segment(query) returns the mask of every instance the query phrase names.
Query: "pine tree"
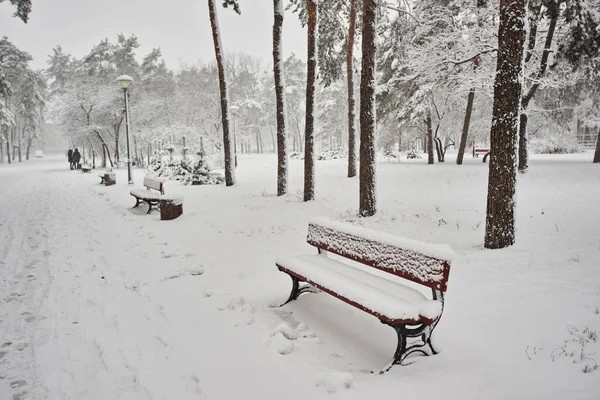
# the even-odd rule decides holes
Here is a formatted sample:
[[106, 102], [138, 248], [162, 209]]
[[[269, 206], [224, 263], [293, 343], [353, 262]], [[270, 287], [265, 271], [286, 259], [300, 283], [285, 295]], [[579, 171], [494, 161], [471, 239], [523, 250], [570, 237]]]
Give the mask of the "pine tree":
[[287, 144], [287, 136], [285, 124], [286, 113], [285, 112], [285, 84], [282, 67], [283, 67], [282, 50], [282, 30], [284, 18], [283, 0], [273, 0], [274, 4], [273, 46], [273, 62], [276, 102], [277, 140], [278, 167], [277, 172], [277, 196], [285, 195], [288, 190], [288, 167]]
[[306, 94], [305, 136], [304, 182], [304, 201], [312, 201], [315, 197], [315, 161], [314, 128], [314, 107], [317, 66], [317, 33], [316, 33], [318, 17], [318, 0], [307, 0], [308, 21], [307, 38], [307, 71]]
[[[231, 186], [235, 184], [235, 167], [233, 145], [229, 128], [229, 113], [227, 87], [225, 76], [223, 56], [223, 51], [217, 19], [217, 13], [215, 0], [208, 0], [208, 5], [214, 45], [219, 78], [221, 105], [221, 109], [223, 136], [223, 143], [225, 163], [225, 176], [226, 186]], [[239, 8], [237, 8], [237, 3], [229, 2], [234, 4], [234, 8], [239, 14]], [[224, 5], [228, 5], [227, 1]]]
[[361, 98], [360, 105], [360, 146], [359, 199], [359, 214], [364, 217], [375, 215], [377, 209], [376, 200], [376, 174], [375, 141], [376, 114], [375, 107], [375, 89], [376, 83], [375, 79], [376, 59], [377, 17], [377, 0], [363, 0], [362, 37], [362, 67], [360, 93]]
[[491, 133], [491, 158], [489, 168], [486, 223], [484, 246], [490, 249], [503, 248], [514, 244], [515, 238], [515, 219], [516, 153], [516, 139], [518, 132], [518, 119], [520, 108], [522, 67], [525, 33], [524, 27], [525, 9], [525, 0], [500, 0], [500, 18], [498, 34], [498, 51], [497, 66], [494, 90], [494, 100]]

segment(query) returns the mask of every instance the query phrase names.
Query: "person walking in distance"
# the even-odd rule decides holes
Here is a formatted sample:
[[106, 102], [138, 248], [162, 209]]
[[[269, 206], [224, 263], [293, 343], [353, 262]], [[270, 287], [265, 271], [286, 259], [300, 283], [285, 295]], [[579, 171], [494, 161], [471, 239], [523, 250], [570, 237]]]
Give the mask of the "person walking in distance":
[[73, 170], [73, 150], [71, 149], [69, 149], [67, 153], [68, 162], [69, 162], [70, 169]]
[[80, 167], [80, 166], [79, 162], [81, 158], [81, 154], [80, 154], [78, 149], [76, 148], [72, 156], [73, 164], [74, 165], [74, 169], [79, 169]]

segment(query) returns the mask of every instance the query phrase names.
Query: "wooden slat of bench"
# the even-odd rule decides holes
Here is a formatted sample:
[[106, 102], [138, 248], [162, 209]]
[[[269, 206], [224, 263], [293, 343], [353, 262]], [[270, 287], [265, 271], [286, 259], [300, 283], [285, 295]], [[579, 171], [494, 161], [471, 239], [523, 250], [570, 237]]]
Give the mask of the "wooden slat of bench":
[[320, 218], [310, 221], [308, 230], [307, 242], [316, 247], [363, 264], [367, 265], [440, 291], [446, 291], [451, 259], [453, 254], [449, 246], [432, 245], [392, 236], [368, 229], [334, 221], [324, 218]]
[[295, 255], [278, 258], [276, 264], [279, 269], [295, 276], [299, 279], [314, 285], [338, 298], [391, 324], [420, 322], [431, 323], [440, 316], [442, 307], [439, 301], [427, 299], [422, 293], [398, 282], [394, 282], [321, 255]]

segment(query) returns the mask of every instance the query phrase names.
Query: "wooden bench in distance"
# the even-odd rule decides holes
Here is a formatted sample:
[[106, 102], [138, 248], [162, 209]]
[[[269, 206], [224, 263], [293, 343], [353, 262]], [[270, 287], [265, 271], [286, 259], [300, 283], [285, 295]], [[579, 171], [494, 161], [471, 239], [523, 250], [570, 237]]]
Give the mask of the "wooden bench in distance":
[[[444, 300], [453, 252], [448, 246], [427, 244], [324, 218], [311, 220], [308, 227], [307, 242], [318, 249], [319, 254], [283, 256], [277, 259], [276, 264], [279, 270], [288, 274], [292, 279], [292, 290], [285, 304], [297, 299], [299, 295], [317, 288], [375, 317], [396, 331], [399, 342], [388, 370], [395, 364], [400, 364], [410, 353], [419, 352], [425, 355], [437, 354], [431, 342], [431, 335], [442, 315]], [[393, 275], [392, 280], [368, 272], [366, 268], [360, 268], [327, 257], [328, 252]], [[401, 283], [396, 276], [421, 285], [433, 293], [430, 299], [420, 291]], [[301, 287], [300, 282], [308, 283]]]
[[151, 213], [154, 205], [157, 210], [160, 200], [164, 194], [164, 190], [163, 185], [166, 179], [162, 178], [154, 177], [147, 175], [144, 178], [143, 185], [147, 189], [131, 189], [130, 194], [136, 198], [136, 203], [133, 208], [139, 207], [140, 202], [144, 202], [148, 204], [149, 208], [147, 214]]
[[84, 173], [88, 173], [92, 170], [92, 166], [88, 165], [81, 165], [80, 168], [83, 174]]
[[110, 186], [116, 184], [116, 174], [113, 172], [105, 172], [107, 173], [97, 175], [101, 178], [101, 180], [100, 184], [104, 184], [106, 186]]
[[473, 157], [479, 157], [479, 154], [484, 154], [484, 156], [482, 160], [483, 163], [485, 163], [490, 154], [490, 149], [488, 148], [480, 148], [473, 146]]

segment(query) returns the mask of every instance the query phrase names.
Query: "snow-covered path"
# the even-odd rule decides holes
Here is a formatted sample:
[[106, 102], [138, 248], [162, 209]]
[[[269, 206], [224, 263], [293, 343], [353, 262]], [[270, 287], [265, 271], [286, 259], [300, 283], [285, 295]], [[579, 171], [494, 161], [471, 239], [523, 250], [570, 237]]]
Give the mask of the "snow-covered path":
[[[2, 271], [0, 293], [5, 294], [0, 309], [1, 366], [0, 399], [23, 396], [28, 393], [34, 398], [65, 399], [111, 399], [186, 398], [186, 394], [178, 393], [180, 387], [197, 398], [201, 391], [193, 375], [184, 376], [187, 382], [168, 382], [171, 376], [164, 371], [177, 372], [176, 364], [171, 366], [165, 351], [167, 344], [156, 332], [156, 327], [166, 322], [164, 313], [146, 296], [128, 285], [146, 265], [150, 269], [153, 262], [166, 262], [159, 249], [142, 245], [153, 235], [142, 231], [128, 211], [111, 208], [92, 190], [82, 190], [78, 172], [65, 171], [62, 163], [54, 163], [51, 170], [31, 167], [21, 171], [10, 171], [1, 177], [3, 190], [3, 205], [0, 215], [2, 238], [0, 246], [0, 264]], [[152, 381], [155, 376], [163, 376], [160, 382]]]

